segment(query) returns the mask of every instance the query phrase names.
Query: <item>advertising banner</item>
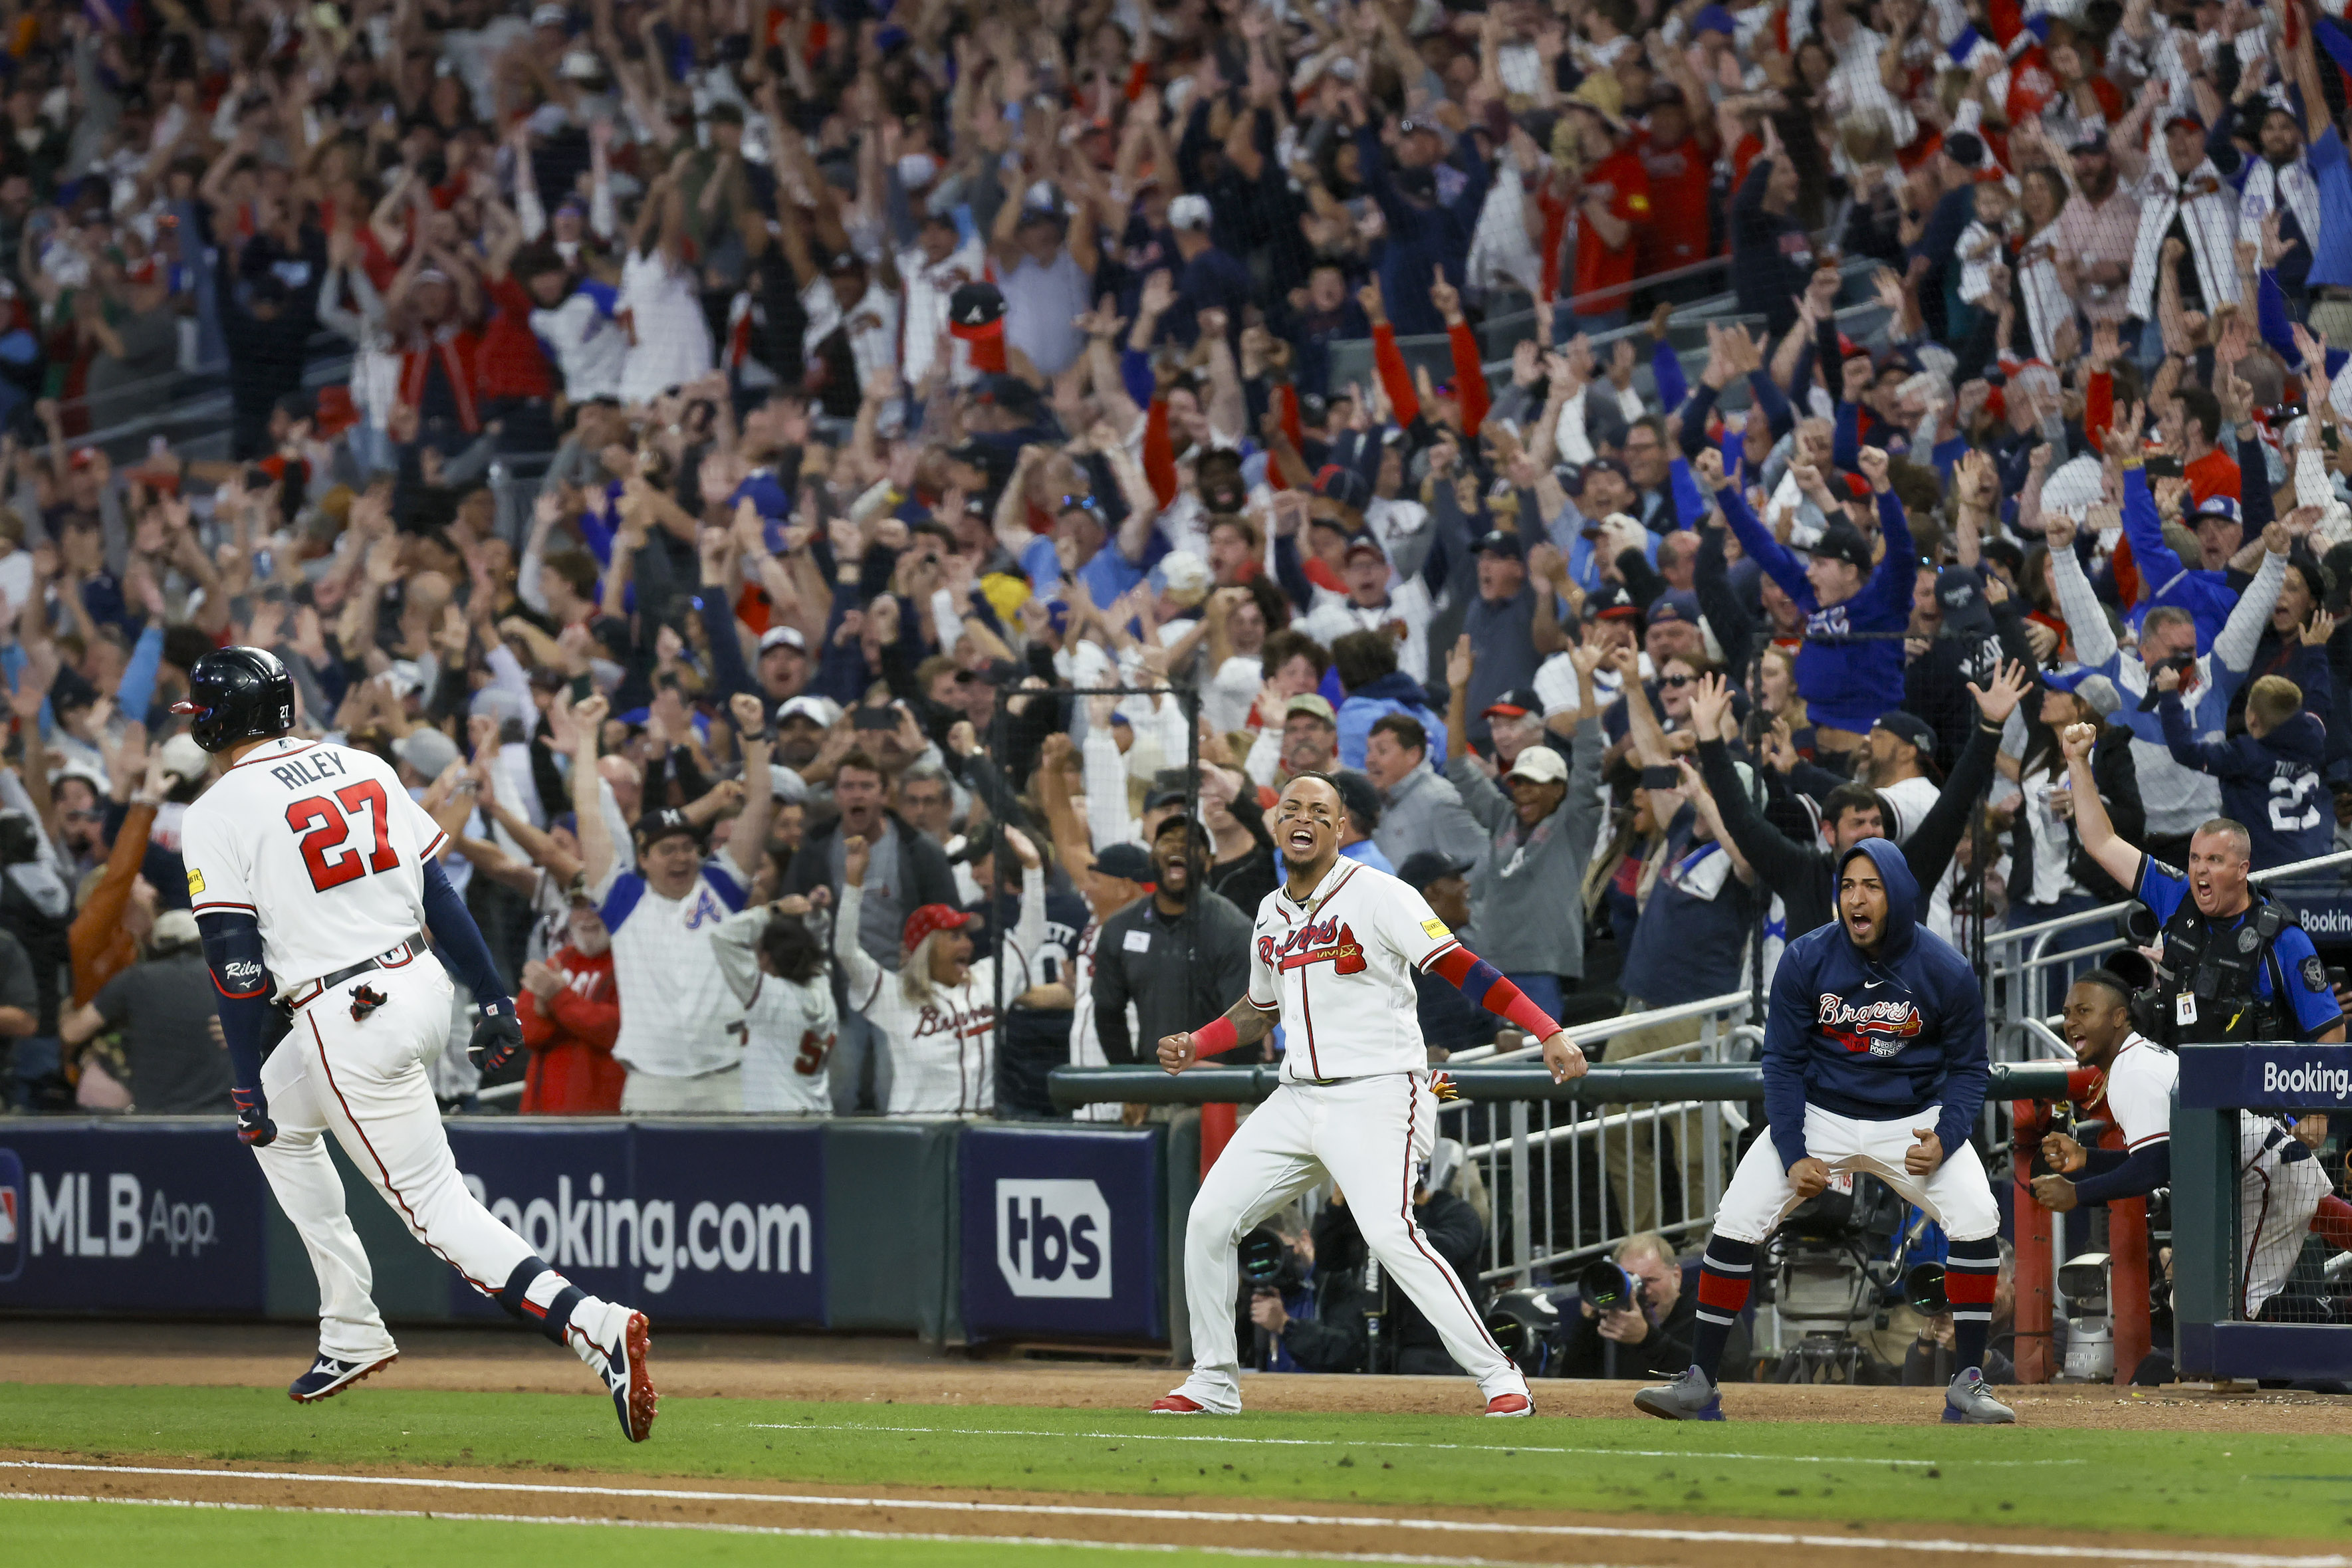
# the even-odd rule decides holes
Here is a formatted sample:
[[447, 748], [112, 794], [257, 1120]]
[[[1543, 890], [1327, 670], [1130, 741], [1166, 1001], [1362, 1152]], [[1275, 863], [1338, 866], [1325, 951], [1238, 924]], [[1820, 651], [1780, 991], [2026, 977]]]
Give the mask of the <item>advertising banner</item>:
[[[812, 1124], [598, 1124], [520, 1120], [447, 1124], [459, 1170], [478, 1197], [545, 1260], [591, 1293], [642, 1308], [656, 1318], [717, 1323], [822, 1323], [824, 1316], [822, 1129]], [[451, 1303], [458, 1317], [499, 1318], [503, 1310], [451, 1275]]]
[[1160, 1130], [1095, 1130], [972, 1126], [961, 1134], [962, 1322], [971, 1339], [1045, 1333], [1158, 1340], [1165, 1337]]
[[226, 1118], [130, 1124], [13, 1118], [0, 1123], [0, 1307], [257, 1314], [264, 1305], [264, 1181], [252, 1153], [238, 1143]]
[[2182, 1107], [2196, 1109], [2231, 1108], [2313, 1112], [2352, 1110], [2352, 1045], [2284, 1043], [2183, 1045], [2179, 1050], [2179, 1101]]

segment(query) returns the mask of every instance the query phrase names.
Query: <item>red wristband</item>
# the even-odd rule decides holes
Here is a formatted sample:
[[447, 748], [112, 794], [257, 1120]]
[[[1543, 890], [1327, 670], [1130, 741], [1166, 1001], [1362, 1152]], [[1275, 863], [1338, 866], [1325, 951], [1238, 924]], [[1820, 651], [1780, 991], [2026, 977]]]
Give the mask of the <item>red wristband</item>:
[[1526, 1031], [1538, 1041], [1546, 1040], [1561, 1027], [1514, 985], [1514, 995], [1500, 1014], [1509, 1022]]
[[1203, 1058], [1236, 1048], [1240, 1043], [1236, 1029], [1229, 1019], [1220, 1018], [1192, 1033], [1196, 1058]]

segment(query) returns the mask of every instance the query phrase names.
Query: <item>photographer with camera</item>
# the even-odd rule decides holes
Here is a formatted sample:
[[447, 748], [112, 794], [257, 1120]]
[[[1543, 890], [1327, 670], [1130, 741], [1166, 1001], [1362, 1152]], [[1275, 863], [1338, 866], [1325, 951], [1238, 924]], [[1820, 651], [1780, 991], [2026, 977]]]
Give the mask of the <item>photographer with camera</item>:
[[[1552, 1375], [1565, 1377], [1612, 1379], [1672, 1374], [1692, 1364], [1697, 1306], [1696, 1294], [1683, 1291], [1682, 1266], [1669, 1243], [1659, 1234], [1644, 1231], [1621, 1242], [1610, 1259], [1594, 1259], [1579, 1273], [1578, 1311], [1562, 1311], [1557, 1335], [1559, 1346]], [[1725, 1356], [1731, 1368], [1743, 1368], [1748, 1360], [1745, 1329], [1735, 1322], [1731, 1335], [1741, 1342]]]

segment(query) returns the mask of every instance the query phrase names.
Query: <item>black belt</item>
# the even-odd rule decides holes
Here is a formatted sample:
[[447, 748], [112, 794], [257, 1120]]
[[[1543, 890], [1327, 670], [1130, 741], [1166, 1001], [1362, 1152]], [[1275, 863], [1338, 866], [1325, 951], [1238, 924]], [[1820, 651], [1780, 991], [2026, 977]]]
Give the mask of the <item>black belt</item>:
[[287, 1001], [289, 1008], [299, 1009], [334, 987], [372, 970], [403, 967], [427, 949], [429, 944], [421, 933], [412, 936], [404, 943], [381, 954], [303, 985], [289, 995]]

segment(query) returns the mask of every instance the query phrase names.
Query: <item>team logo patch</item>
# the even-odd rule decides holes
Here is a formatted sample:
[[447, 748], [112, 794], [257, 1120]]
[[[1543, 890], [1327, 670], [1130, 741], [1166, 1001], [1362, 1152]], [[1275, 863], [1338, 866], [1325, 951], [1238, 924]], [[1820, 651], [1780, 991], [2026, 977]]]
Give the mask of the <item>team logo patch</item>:
[[187, 889], [191, 895], [201, 894], [205, 889], [205, 883], [203, 873], [197, 870], [191, 869], [186, 873]]
[[2319, 957], [2315, 954], [2304, 958], [2300, 966], [2300, 975], [2307, 988], [2315, 993], [2324, 993], [2329, 989], [2326, 973]]
[[1923, 1023], [1915, 1002], [1907, 998], [1867, 1002], [1856, 1007], [1833, 993], [1822, 993], [1819, 998], [1818, 1022], [1823, 1033], [1853, 1053], [1867, 1053], [1879, 1057], [1893, 1057], [1922, 1031]]
[[1426, 936], [1433, 939], [1443, 939], [1451, 934], [1449, 929], [1442, 920], [1433, 918], [1421, 923], [1422, 928]]
[[1345, 976], [1360, 973], [1367, 967], [1362, 948], [1348, 924], [1328, 920], [1301, 925], [1276, 945], [1271, 937], [1261, 938], [1261, 959], [1282, 973], [1326, 961], [1332, 963], [1335, 974]]

